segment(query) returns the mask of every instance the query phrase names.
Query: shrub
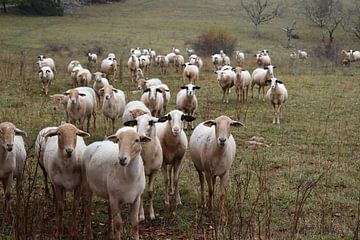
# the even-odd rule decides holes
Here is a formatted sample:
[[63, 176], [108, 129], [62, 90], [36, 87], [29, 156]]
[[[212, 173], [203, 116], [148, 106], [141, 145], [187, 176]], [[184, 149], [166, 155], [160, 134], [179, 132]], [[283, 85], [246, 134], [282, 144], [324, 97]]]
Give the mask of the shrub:
[[22, 10], [29, 14], [35, 15], [48, 16], [63, 16], [64, 14], [64, 10], [63, 5], [62, 5], [60, 0], [25, 0], [20, 2], [19, 7]]
[[197, 54], [204, 56], [209, 56], [215, 53], [218, 53], [222, 49], [226, 54], [231, 55], [234, 51], [237, 41], [236, 37], [234, 36], [228, 31], [224, 29], [215, 28], [211, 28], [199, 34], [195, 39], [194, 38], [191, 44], [193, 49], [195, 50]]

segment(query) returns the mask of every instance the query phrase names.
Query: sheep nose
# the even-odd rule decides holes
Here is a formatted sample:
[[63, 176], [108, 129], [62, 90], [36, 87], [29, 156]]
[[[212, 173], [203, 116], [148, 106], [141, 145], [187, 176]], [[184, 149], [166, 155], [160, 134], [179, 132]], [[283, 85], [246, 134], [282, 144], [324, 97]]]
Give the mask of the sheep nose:
[[7, 144], [7, 148], [6, 148], [8, 152], [11, 152], [13, 149], [13, 144]]
[[120, 165], [125, 166], [126, 164], [127, 157], [119, 157], [119, 161]]
[[219, 138], [220, 145], [223, 145], [221, 146], [225, 145], [226, 139], [227, 138]]
[[67, 157], [71, 157], [73, 152], [73, 149], [69, 148], [68, 148], [64, 151], [66, 151]]
[[71, 100], [71, 103], [74, 104], [76, 103], [76, 100]]
[[110, 96], [106, 96], [105, 99], [108, 100], [110, 99]]

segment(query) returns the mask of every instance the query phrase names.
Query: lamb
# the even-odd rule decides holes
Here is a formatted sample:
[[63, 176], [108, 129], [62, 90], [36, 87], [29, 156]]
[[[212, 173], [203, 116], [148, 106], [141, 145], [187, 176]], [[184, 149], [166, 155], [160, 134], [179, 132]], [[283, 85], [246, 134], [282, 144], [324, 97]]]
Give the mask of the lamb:
[[[150, 219], [155, 219], [155, 215], [153, 206], [154, 184], [158, 171], [160, 170], [163, 162], [163, 154], [159, 138], [157, 137], [155, 124], [161, 120], [165, 121], [167, 120], [155, 118], [148, 114], [145, 114], [138, 117], [134, 120], [129, 121], [124, 123], [125, 126], [137, 126], [137, 132], [141, 138], [143, 136], [150, 137], [151, 141], [141, 144], [142, 148], [141, 152], [141, 156], [143, 160], [145, 172], [145, 175], [149, 177], [148, 185], [149, 205], [149, 211]], [[143, 205], [143, 200], [141, 200], [140, 215], [140, 221], [145, 219]]]
[[178, 186], [180, 167], [185, 155], [186, 150], [188, 145], [188, 141], [185, 133], [182, 128], [182, 121], [192, 122], [196, 119], [192, 116], [186, 115], [182, 112], [178, 110], [173, 110], [166, 115], [160, 118], [162, 122], [165, 118], [168, 121], [161, 123], [157, 123], [157, 135], [159, 138], [163, 152], [163, 159], [162, 170], [164, 178], [165, 192], [164, 200], [166, 205], [169, 205], [169, 192], [171, 184], [172, 178], [174, 181], [176, 204], [182, 204]]
[[241, 68], [242, 67], [236, 67], [235, 69], [236, 77], [234, 83], [235, 89], [236, 87], [237, 100], [240, 102], [244, 103], [247, 101], [248, 95], [248, 91], [250, 86], [252, 82], [252, 78], [249, 72], [249, 71], [246, 70]]
[[94, 66], [97, 62], [97, 55], [98, 54], [94, 53], [89, 52], [87, 56], [88, 56], [88, 60], [89, 64], [94, 64]]
[[193, 57], [195, 58], [190, 58], [190, 59], [189, 63], [193, 65], [196, 65], [199, 69], [200, 70], [202, 68], [203, 64], [203, 62], [201, 58], [199, 57]]
[[145, 114], [151, 114], [150, 110], [146, 107], [144, 103], [140, 101], [132, 101], [126, 104], [125, 109], [122, 118], [123, 123], [127, 122], [128, 121], [136, 119], [137, 117], [142, 115]]
[[26, 137], [26, 133], [20, 129], [16, 128], [14, 124], [9, 122], [2, 122], [0, 125], [0, 179], [3, 184], [5, 201], [4, 199], [4, 222], [10, 223], [12, 214], [11, 207], [11, 190], [13, 178], [16, 178], [16, 189], [17, 195], [21, 189], [22, 175], [26, 159], [26, 152], [24, 144], [23, 137]]
[[45, 67], [41, 67], [39, 71], [39, 79], [41, 80], [42, 84], [42, 89], [45, 93], [46, 96], [48, 93], [48, 89], [51, 84], [51, 83], [54, 79], [54, 74], [51, 68], [47, 66], [43, 66]]
[[80, 202], [82, 179], [82, 175], [81, 171], [82, 167], [82, 155], [86, 147], [85, 143], [83, 139], [89, 137], [89, 134], [76, 128], [74, 125], [66, 123], [54, 129], [48, 131], [43, 135], [46, 140], [43, 157], [45, 171], [46, 171], [54, 188], [56, 200], [57, 216], [57, 227], [56, 238], [61, 239], [63, 232], [64, 197], [66, 192], [73, 191], [74, 194], [72, 212], [72, 227], [71, 234], [72, 238], [76, 238], [78, 235], [78, 230], [76, 222], [78, 208]]
[[267, 67], [261, 68], [257, 68], [253, 71], [252, 76], [253, 81], [252, 81], [251, 85], [252, 97], [253, 99], [253, 89], [255, 84], [259, 86], [258, 93], [259, 100], [261, 98], [260, 93], [262, 88], [262, 96], [264, 99], [265, 92], [266, 80], [270, 80], [274, 75], [273, 69], [274, 69], [277, 67], [273, 65], [268, 65]]
[[49, 195], [48, 180], [48, 175], [45, 169], [44, 162], [44, 154], [46, 142], [46, 138], [44, 136], [48, 131], [56, 129], [58, 127], [47, 127], [40, 130], [40, 131], [37, 136], [35, 143], [35, 154], [37, 158], [38, 163], [42, 171], [44, 176], [45, 192], [46, 195]]
[[84, 69], [81, 69], [77, 72], [76, 79], [78, 85], [86, 87], [88, 86], [92, 78], [92, 76], [91, 72], [87, 69], [83, 68]]
[[111, 119], [112, 123], [112, 132], [116, 131], [115, 130], [115, 120], [122, 117], [125, 107], [126, 103], [125, 99], [125, 95], [123, 91], [116, 89], [111, 85], [109, 85], [99, 90], [100, 94], [104, 97], [103, 103], [102, 110], [104, 117], [105, 128], [105, 132], [107, 132], [107, 127], [109, 119]]
[[117, 133], [106, 138], [109, 140], [113, 139], [117, 141], [117, 144], [109, 141], [94, 142], [87, 147], [83, 155], [86, 183], [84, 187], [86, 205], [85, 214], [85, 219], [86, 239], [92, 239], [91, 218], [91, 202], [93, 193], [100, 197], [109, 201], [111, 216], [111, 239], [121, 239], [121, 235], [122, 221], [120, 212], [119, 203], [131, 203], [131, 218], [133, 239], [139, 240], [139, 209], [141, 201], [141, 196], [145, 188], [145, 177], [143, 161], [141, 155], [141, 143], [148, 142], [152, 139], [144, 136], [140, 137], [133, 127], [124, 127], [115, 132]]
[[167, 56], [159, 55], [158, 55], [155, 60], [156, 63], [160, 66], [161, 70], [162, 73], [166, 73], [166, 69], [168, 68], [169, 64], [169, 60]]
[[231, 126], [239, 127], [244, 126], [241, 122], [235, 121], [226, 116], [221, 116], [213, 120], [209, 120], [199, 124], [195, 129], [192, 134], [189, 141], [189, 151], [191, 158], [198, 173], [201, 187], [201, 206], [205, 209], [204, 180], [204, 174], [207, 181], [209, 193], [208, 204], [208, 210], [211, 216], [212, 215], [214, 203], [214, 193], [216, 177], [220, 177], [220, 212], [221, 220], [224, 221], [225, 219], [224, 209], [225, 193], [226, 186], [229, 178], [229, 172], [236, 153], [236, 144], [230, 130]]
[[177, 73], [178, 72], [181, 70], [182, 70], [184, 63], [185, 63], [184, 58], [182, 55], [176, 55], [174, 58], [174, 65]]
[[244, 53], [239, 51], [235, 51], [235, 57], [237, 65], [238, 66], [243, 68], [244, 67], [245, 57]]
[[137, 80], [138, 86], [137, 85], [138, 90], [145, 90], [145, 89], [150, 87], [151, 86], [156, 86], [162, 84], [161, 80], [157, 78], [151, 78], [153, 79], [144, 80], [146, 79], [141, 79]]
[[69, 74], [71, 75], [73, 68], [77, 66], [81, 66], [82, 67], [79, 61], [77, 60], [73, 60], [68, 64], [68, 68], [67, 69]]
[[[117, 71], [118, 64], [116, 58], [114, 57], [109, 57], [103, 60], [102, 60], [100, 69], [101, 69], [100, 71], [106, 74], [110, 81], [110, 76], [112, 76], [112, 80], [115, 81], [116, 81], [115, 79]], [[111, 56], [113, 56], [112, 54]]]
[[141, 100], [150, 110], [152, 115], [156, 117], [160, 117], [161, 114], [164, 106], [164, 100], [163, 96], [160, 96], [164, 91], [157, 86], [150, 86], [149, 88], [145, 89], [143, 95], [141, 96]]
[[102, 100], [100, 93], [100, 89], [105, 87], [109, 85], [109, 83], [107, 79], [105, 78], [105, 74], [100, 72], [96, 72], [92, 74], [94, 81], [93, 88], [96, 94], [97, 100], [97, 102], [100, 106], [101, 104], [101, 98]]
[[[182, 91], [181, 89], [177, 94], [176, 103], [177, 110], [178, 109], [188, 115], [195, 117], [195, 113], [197, 109], [198, 105], [197, 96], [196, 98], [195, 91], [196, 89], [200, 89], [200, 87], [192, 84], [188, 84], [186, 85], [181, 87]], [[191, 129], [194, 129], [194, 123], [192, 120], [191, 125]], [[185, 125], [184, 129], [187, 130], [187, 125], [189, 125], [189, 123]]]
[[[89, 131], [90, 121], [91, 117], [93, 117], [93, 125], [94, 131], [96, 128], [96, 95], [94, 90], [87, 87], [88, 91], [83, 91], [76, 88], [71, 89], [64, 93], [65, 96], [69, 96], [66, 110], [71, 124], [75, 124], [79, 120], [79, 125], [82, 130], [84, 127], [84, 122], [87, 118], [87, 131]], [[88, 93], [92, 91], [92, 94]]]
[[131, 55], [128, 61], [128, 67], [130, 70], [131, 74], [131, 78], [132, 82], [134, 82], [136, 75], [136, 71], [139, 67], [139, 60], [136, 56], [136, 55], [132, 54], [134, 55]]
[[234, 86], [235, 78], [236, 80], [236, 75], [234, 71], [233, 70], [227, 66], [226, 67], [224, 70], [218, 70], [214, 72], [217, 74], [217, 80], [219, 84], [223, 91], [223, 95], [222, 99], [223, 103], [227, 103], [229, 102], [228, 97], [230, 90], [230, 88]]
[[185, 66], [185, 67], [183, 71], [183, 80], [184, 84], [190, 83], [195, 85], [197, 80], [198, 82], [199, 80], [199, 70], [198, 66], [188, 63], [183, 65]]
[[306, 51], [298, 50], [298, 58], [302, 60], [309, 58], [308, 57], [308, 55]]
[[40, 55], [39, 54], [37, 63], [40, 69], [41, 68], [47, 66], [51, 68], [55, 75], [57, 73], [56, 70], [55, 63], [53, 59], [42, 55]]
[[285, 102], [287, 101], [288, 97], [288, 93], [286, 88], [282, 81], [278, 80], [278, 79], [274, 77], [270, 79], [272, 80], [266, 80], [267, 83], [271, 83], [271, 87], [269, 89], [266, 94], [266, 99], [272, 104], [274, 111], [273, 120], [273, 124], [280, 124], [280, 121], [281, 109]]

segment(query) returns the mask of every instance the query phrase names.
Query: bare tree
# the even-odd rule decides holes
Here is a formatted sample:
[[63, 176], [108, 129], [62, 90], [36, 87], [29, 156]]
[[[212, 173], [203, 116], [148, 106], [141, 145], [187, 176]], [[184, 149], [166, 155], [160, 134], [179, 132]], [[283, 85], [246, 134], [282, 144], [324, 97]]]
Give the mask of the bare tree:
[[275, 6], [271, 1], [272, 0], [250, 0], [244, 1], [246, 0], [241, 0], [241, 5], [244, 10], [245, 10], [246, 14], [246, 15], [251, 21], [254, 25], [254, 32], [256, 36], [258, 33], [258, 26], [264, 23], [268, 23], [273, 19], [279, 16], [281, 11], [280, 10], [280, 5], [278, 2]]
[[345, 31], [352, 33], [360, 40], [360, 5], [359, 3], [355, 6], [348, 10], [347, 15], [343, 24], [343, 27]]
[[287, 48], [290, 48], [291, 46], [292, 31], [296, 29], [294, 28], [296, 23], [296, 21], [294, 21], [291, 27], [287, 26], [285, 28], [281, 28], [282, 30], [286, 32], [287, 36]]
[[325, 41], [325, 32], [328, 36], [328, 46], [332, 45], [334, 38], [334, 33], [337, 28], [344, 18], [344, 14], [342, 11], [342, 5], [341, 0], [302, 0], [305, 11], [305, 15], [316, 25], [322, 30], [322, 40]]

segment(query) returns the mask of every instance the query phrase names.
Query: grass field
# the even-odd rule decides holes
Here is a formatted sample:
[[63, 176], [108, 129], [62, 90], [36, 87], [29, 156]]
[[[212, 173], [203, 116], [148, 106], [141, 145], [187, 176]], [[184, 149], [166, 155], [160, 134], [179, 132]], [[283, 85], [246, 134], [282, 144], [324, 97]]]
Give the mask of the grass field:
[[[26, 141], [29, 154], [25, 175], [23, 196], [13, 203], [17, 219], [29, 239], [48, 239], [52, 237], [56, 226], [55, 209], [50, 198], [44, 196], [42, 175], [36, 167], [33, 145], [37, 134], [42, 128], [60, 123], [64, 118], [64, 112], [53, 112], [50, 98], [42, 93], [35, 63], [38, 54], [45, 54], [54, 58], [57, 65], [58, 75], [55, 84], [50, 87], [50, 94], [61, 93], [70, 88], [71, 83], [66, 71], [67, 64], [74, 58], [86, 63], [86, 50], [96, 46], [104, 49], [104, 53], [115, 52], [125, 64], [130, 47], [153, 48], [159, 53], [169, 52], [173, 46], [179, 47], [184, 54], [187, 43], [203, 30], [217, 26], [230, 30], [238, 39], [238, 48], [246, 53], [246, 67], [251, 71], [256, 67], [252, 55], [259, 49], [269, 49], [276, 68], [275, 75], [284, 81], [289, 93], [289, 99], [284, 110], [281, 125], [272, 125], [272, 108], [268, 103], [257, 99], [257, 90], [254, 98], [244, 105], [237, 103], [235, 99], [235, 90], [231, 91], [229, 104], [221, 103], [221, 91], [209, 60], [200, 74], [198, 97], [199, 103], [196, 124], [223, 114], [243, 122], [246, 127], [232, 130], [237, 146], [237, 154], [231, 170], [231, 176], [226, 197], [227, 223], [225, 228], [219, 228], [218, 220], [211, 221], [199, 209], [199, 182], [190, 158], [186, 157], [180, 177], [180, 187], [183, 203], [173, 215], [174, 208], [166, 209], [163, 203], [163, 179], [159, 173], [156, 183], [155, 207], [156, 221], [147, 220], [139, 226], [142, 239], [358, 239], [360, 228], [360, 112], [360, 66], [357, 62], [348, 69], [332, 62], [315, 59], [315, 52], [321, 43], [321, 31], [308, 23], [303, 15], [298, 14], [299, 2], [290, 0], [283, 3], [286, 10], [281, 18], [268, 25], [260, 27], [261, 37], [253, 38], [251, 25], [242, 15], [239, 1], [188, 1], [147, 1], [133, 0], [118, 4], [94, 5], [64, 17], [29, 17], [0, 15], [0, 122], [11, 121], [28, 134]], [[297, 21], [296, 29], [301, 37], [292, 44], [309, 52], [309, 60], [290, 66], [288, 56], [291, 50], [285, 49], [286, 37], [280, 28], [291, 24], [293, 20]], [[107, 208], [104, 201], [95, 198], [92, 219], [97, 239], [107, 239]], [[175, 96], [182, 84], [181, 75], [172, 70], [164, 76], [154, 67], [145, 77], [158, 77], [170, 86], [172, 95], [170, 109], [175, 108]], [[121, 80], [113, 84], [118, 88], [124, 90], [128, 101], [139, 99], [141, 94], [132, 93], [135, 87], [131, 82], [128, 70], [124, 65], [121, 72]], [[335, 36], [337, 49], [359, 49], [360, 42], [339, 29]], [[87, 143], [104, 138], [102, 115], [98, 109], [97, 131], [90, 130], [91, 136]], [[14, 239], [17, 221], [12, 226], [1, 224], [0, 229], [0, 239]], [[256, 147], [246, 144], [252, 136], [263, 137], [270, 147]], [[68, 200], [65, 230], [69, 229], [71, 208]], [[123, 217], [128, 220], [128, 208]], [[129, 236], [129, 225], [124, 233]], [[219, 194], [216, 188], [216, 203]], [[1, 210], [0, 221], [4, 218]], [[3, 205], [3, 194], [0, 201]]]

